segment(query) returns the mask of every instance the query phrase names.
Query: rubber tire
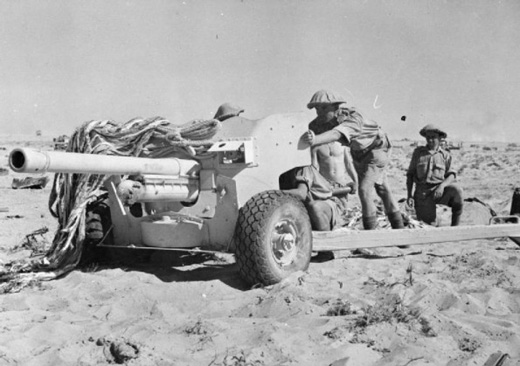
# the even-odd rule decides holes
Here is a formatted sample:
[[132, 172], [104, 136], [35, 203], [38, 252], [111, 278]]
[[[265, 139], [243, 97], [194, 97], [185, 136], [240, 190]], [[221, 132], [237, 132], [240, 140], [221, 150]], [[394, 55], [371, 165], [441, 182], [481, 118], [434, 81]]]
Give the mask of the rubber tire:
[[[294, 272], [307, 270], [312, 254], [312, 232], [310, 220], [306, 209], [302, 202], [295, 197], [277, 190], [269, 190], [258, 194], [249, 199], [239, 212], [234, 238], [235, 242], [235, 257], [239, 272], [243, 279], [250, 285], [271, 285], [279, 282]], [[274, 237], [273, 233], [277, 224], [281, 220], [285, 220], [293, 224], [297, 234], [295, 239], [296, 251], [296, 257], [287, 265], [277, 263], [271, 241]]]

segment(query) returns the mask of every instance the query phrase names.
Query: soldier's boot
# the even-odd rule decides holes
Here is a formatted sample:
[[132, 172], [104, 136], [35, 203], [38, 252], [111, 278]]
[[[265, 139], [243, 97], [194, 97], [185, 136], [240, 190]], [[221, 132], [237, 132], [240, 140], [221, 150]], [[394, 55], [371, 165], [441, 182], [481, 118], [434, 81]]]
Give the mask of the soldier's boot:
[[[401, 229], [405, 228], [403, 221], [402, 215], [400, 211], [396, 211], [387, 214], [389, 222], [390, 222], [392, 228], [395, 229]], [[398, 246], [398, 248], [405, 249], [410, 247], [407, 245], [400, 245], [402, 246]]]
[[402, 229], [405, 227], [403, 221], [402, 215], [400, 211], [396, 211], [387, 214], [389, 222], [390, 222], [392, 228], [395, 229]]
[[378, 228], [377, 216], [363, 216], [362, 218], [363, 226], [365, 230], [374, 230]]
[[460, 223], [460, 219], [463, 211], [462, 206], [463, 205], [454, 205], [452, 208], [452, 215], [451, 222], [451, 226], [458, 226]]

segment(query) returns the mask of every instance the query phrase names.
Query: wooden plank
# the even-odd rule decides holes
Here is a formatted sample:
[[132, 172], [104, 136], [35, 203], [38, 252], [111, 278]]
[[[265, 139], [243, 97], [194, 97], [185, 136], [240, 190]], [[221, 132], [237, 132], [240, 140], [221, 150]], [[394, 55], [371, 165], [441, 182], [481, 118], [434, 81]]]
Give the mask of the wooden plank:
[[382, 230], [370, 230], [372, 231], [358, 230], [340, 229], [328, 232], [313, 231], [313, 250], [320, 251], [347, 250], [361, 248], [371, 248], [410, 245], [419, 245], [480, 239], [487, 239], [499, 237], [520, 237], [520, 224], [498, 224], [494, 225], [483, 225], [467, 226], [420, 228], [416, 229]]

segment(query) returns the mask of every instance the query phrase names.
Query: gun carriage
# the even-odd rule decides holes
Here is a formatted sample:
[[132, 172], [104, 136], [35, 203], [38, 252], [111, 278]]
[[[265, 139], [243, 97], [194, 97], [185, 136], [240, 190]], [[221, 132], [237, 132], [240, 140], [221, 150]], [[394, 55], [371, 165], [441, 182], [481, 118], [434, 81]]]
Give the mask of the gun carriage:
[[14, 149], [9, 155], [9, 163], [12, 170], [19, 173], [46, 173], [94, 174], [110, 176], [105, 183], [108, 199], [104, 206], [92, 208], [87, 213], [87, 234], [96, 245], [146, 249], [219, 251], [234, 253], [240, 274], [250, 284], [261, 283], [267, 285], [278, 282], [293, 272], [308, 269], [312, 251], [346, 250], [390, 246], [415, 245], [508, 236], [518, 244], [520, 240], [520, 227], [516, 216], [507, 219], [508, 223], [501, 223], [496, 219], [488, 225], [434, 228], [364, 231], [341, 229], [330, 232], [313, 232], [304, 205], [294, 197], [280, 190], [280, 176], [294, 167], [310, 165], [311, 159], [309, 147], [299, 139], [307, 129], [306, 118], [298, 114], [276, 115], [254, 121], [237, 116], [226, 120], [207, 150], [200, 154], [188, 154], [184, 151], [174, 151], [168, 156], [159, 158], [127, 157], [54, 151], [42, 151], [20, 148]]

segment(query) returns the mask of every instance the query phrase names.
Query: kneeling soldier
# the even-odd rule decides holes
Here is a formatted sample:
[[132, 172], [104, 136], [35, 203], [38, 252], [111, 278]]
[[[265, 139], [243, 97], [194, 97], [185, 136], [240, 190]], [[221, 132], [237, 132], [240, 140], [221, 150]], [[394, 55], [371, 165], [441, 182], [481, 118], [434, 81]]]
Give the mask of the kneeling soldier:
[[[420, 132], [421, 136], [426, 137], [426, 146], [417, 147], [414, 151], [407, 173], [407, 202], [409, 206], [415, 207], [417, 219], [431, 225], [436, 223], [436, 204], [443, 204], [452, 208], [452, 216], [451, 225], [455, 226], [459, 225], [463, 207], [462, 189], [455, 183], [456, 173], [452, 166], [452, 157], [448, 151], [443, 149], [440, 145], [441, 139], [447, 138], [447, 133], [433, 125], [427, 124]], [[415, 191], [412, 197], [412, 190], [415, 183]]]

